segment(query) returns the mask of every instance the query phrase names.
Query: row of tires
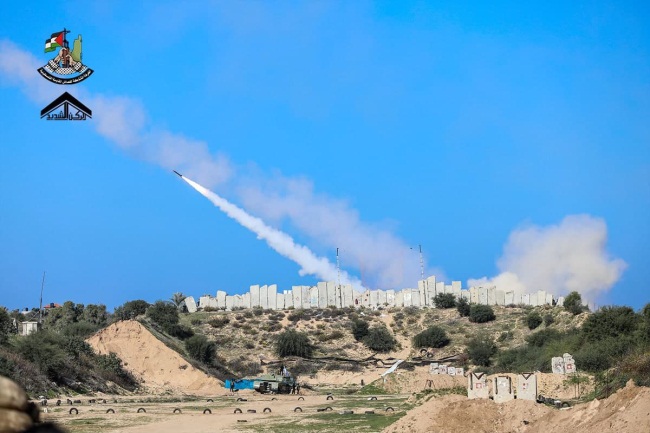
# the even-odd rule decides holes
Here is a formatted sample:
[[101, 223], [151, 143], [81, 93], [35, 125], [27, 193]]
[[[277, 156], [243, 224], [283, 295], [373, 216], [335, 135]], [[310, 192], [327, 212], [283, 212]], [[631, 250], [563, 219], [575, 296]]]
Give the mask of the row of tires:
[[[329, 406], [325, 408], [317, 408], [317, 412], [333, 411], [333, 408]], [[78, 409], [74, 407], [69, 410], [70, 415], [79, 413]], [[137, 413], [146, 413], [146, 409], [141, 407], [137, 409]], [[303, 412], [302, 408], [298, 406], [294, 408], [293, 412]], [[172, 410], [174, 414], [178, 413], [182, 413], [182, 411], [179, 407]], [[271, 413], [272, 409], [268, 407], [263, 409], [263, 413]], [[207, 408], [203, 410], [203, 414], [211, 414], [211, 409]], [[236, 408], [233, 413], [236, 414], [243, 413], [242, 409]], [[394, 412], [394, 408], [389, 406], [384, 410], [387, 412], [389, 411]], [[110, 408], [106, 410], [106, 413], [115, 413], [115, 409]], [[254, 409], [248, 409], [246, 413], [255, 413], [258, 412]], [[351, 411], [343, 411], [342, 413], [347, 414], [351, 414], [355, 412]], [[374, 411], [365, 411], [366, 414], [374, 413]]]
[[[245, 402], [249, 400], [240, 397], [235, 400], [238, 402]], [[334, 400], [334, 398], [332, 395], [328, 395], [326, 399], [327, 400]], [[305, 398], [301, 396], [302, 397], [298, 397], [298, 401], [303, 401], [306, 399]], [[271, 401], [274, 401], [279, 400], [275, 397], [271, 398]], [[213, 402], [213, 400], [212, 399], [208, 399], [207, 402]], [[370, 398], [376, 400], [377, 398], [375, 397]]]

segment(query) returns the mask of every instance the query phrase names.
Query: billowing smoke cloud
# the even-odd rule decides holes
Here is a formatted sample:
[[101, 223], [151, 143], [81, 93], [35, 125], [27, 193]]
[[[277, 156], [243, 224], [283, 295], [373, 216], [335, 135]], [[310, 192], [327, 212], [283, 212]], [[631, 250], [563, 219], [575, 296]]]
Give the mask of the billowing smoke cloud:
[[573, 215], [565, 217], [558, 225], [543, 227], [532, 225], [513, 230], [504, 248], [503, 256], [498, 260], [497, 265], [501, 273], [493, 278], [469, 279], [468, 286], [494, 285], [503, 290], [512, 290], [522, 294], [542, 290], [557, 295], [564, 295], [572, 291], [578, 291], [586, 300], [594, 300], [602, 293], [608, 290], [616, 283], [627, 266], [623, 260], [610, 257], [606, 250], [607, 228], [604, 220], [588, 215]]
[[[272, 249], [301, 266], [300, 275], [313, 275], [328, 281], [337, 281], [338, 271], [326, 258], [318, 257], [310, 250], [304, 246], [296, 244], [290, 236], [265, 224], [262, 220], [249, 214], [245, 211], [209, 190], [183, 176], [184, 180], [226, 214], [244, 227], [250, 230], [267, 243]], [[344, 270], [340, 274], [342, 284], [352, 284], [357, 288], [361, 288], [361, 281], [350, 277]]]
[[[175, 169], [205, 185], [214, 188], [228, 181], [240, 187], [234, 189], [247, 208], [275, 221], [287, 220], [297, 229], [317, 244], [332, 249], [341, 247], [344, 264], [360, 269], [364, 277], [373, 286], [387, 288], [414, 284], [420, 275], [417, 255], [407, 245], [388, 230], [362, 222], [357, 212], [345, 202], [314, 192], [312, 184], [308, 180], [282, 177], [265, 178], [254, 184], [247, 182], [244, 186], [240, 180], [249, 176], [236, 176], [235, 169], [226, 156], [218, 153], [211, 153], [206, 143], [167, 131], [153, 124], [139, 101], [132, 98], [89, 94], [76, 89], [74, 94], [93, 108], [93, 124], [99, 134], [133, 156], [168, 169]], [[32, 55], [6, 40], [0, 40], [0, 82], [19, 85], [25, 94], [39, 104], [46, 104], [57, 96], [61, 89], [55, 89], [38, 75], [37, 70], [43, 64]], [[428, 270], [427, 275], [434, 273], [441, 279], [443, 273], [438, 270]]]

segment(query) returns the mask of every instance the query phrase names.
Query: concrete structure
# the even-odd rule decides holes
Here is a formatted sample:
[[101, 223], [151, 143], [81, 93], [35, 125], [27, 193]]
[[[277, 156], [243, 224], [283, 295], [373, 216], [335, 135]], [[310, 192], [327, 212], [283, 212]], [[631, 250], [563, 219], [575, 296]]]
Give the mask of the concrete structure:
[[563, 356], [564, 368], [565, 374], [571, 374], [576, 372], [576, 366], [575, 361], [571, 355], [567, 353], [566, 352]]
[[416, 289], [411, 289], [411, 298], [412, 306], [416, 307], [420, 307], [421, 306], [420, 302], [421, 302], [420, 292]]
[[226, 307], [226, 297], [227, 295], [225, 291], [218, 290], [216, 294], [216, 303], [217, 308], [221, 309], [225, 309]]
[[429, 373], [433, 375], [438, 375], [439, 373], [439, 367], [438, 363], [432, 362], [429, 366]]
[[535, 401], [537, 396], [537, 376], [533, 373], [522, 373], [517, 376], [517, 399], [522, 400], [528, 400]]
[[277, 285], [273, 284], [275, 285], [269, 285], [267, 289], [268, 304], [268, 308], [273, 310], [277, 309]]
[[286, 309], [285, 302], [285, 297], [283, 293], [277, 293], [276, 296], [276, 302], [275, 309], [280, 310]]
[[387, 290], [386, 293], [386, 304], [387, 302], [389, 309], [390, 307], [394, 307], [396, 306], [395, 295], [395, 291], [393, 290]]
[[403, 303], [404, 307], [409, 307], [413, 305], [412, 300], [411, 289], [403, 289], [401, 293], [403, 294]]
[[225, 309], [228, 311], [232, 311], [234, 304], [234, 297], [229, 295], [225, 297]]
[[313, 289], [309, 286], [301, 286], [302, 288], [302, 308], [304, 309], [311, 308], [312, 303], [311, 296], [311, 289]]
[[374, 309], [376, 309], [378, 305], [378, 291], [374, 290], [371, 290], [369, 294], [369, 306]]
[[460, 367], [456, 367], [456, 376], [463, 376], [464, 374], [464, 368]]
[[283, 294], [284, 298], [284, 303], [285, 309], [294, 308], [293, 299], [293, 291], [287, 291], [285, 290]]
[[496, 287], [488, 287], [487, 290], [487, 304], [491, 306], [497, 305], [496, 304]]
[[193, 313], [197, 311], [197, 305], [193, 297], [189, 296], [184, 299], [184, 300], [186, 308], [189, 313]]
[[473, 372], [468, 375], [468, 399], [477, 399], [481, 398], [485, 399], [489, 398], [489, 390], [487, 386], [487, 377], [486, 373], [473, 373]]
[[439, 374], [444, 375], [448, 374], [448, 366], [444, 364], [440, 364], [438, 367]]
[[451, 366], [447, 366], [447, 374], [451, 376], [455, 376], [456, 374], [456, 368]]
[[318, 286], [313, 286], [309, 288], [309, 292], [310, 308], [319, 308], [319, 290]]
[[386, 292], [382, 290], [378, 290], [377, 295], [377, 301], [378, 307], [383, 308], [387, 307], [387, 294]]
[[318, 302], [318, 307], [321, 308], [326, 308], [327, 306], [327, 283], [325, 282], [318, 282], [317, 284]]
[[474, 287], [470, 287], [469, 291], [470, 293], [470, 303], [478, 304], [479, 302], [479, 295], [478, 288]]
[[487, 288], [483, 287], [479, 287], [478, 290], [478, 303], [484, 305], [488, 305], [488, 299]]
[[564, 366], [564, 361], [563, 357], [553, 357], [551, 361], [552, 365], [552, 373], [557, 374], [563, 374], [565, 373]]
[[36, 321], [26, 321], [21, 323], [21, 334], [22, 336], [26, 336], [38, 331], [40, 328], [40, 324]]
[[326, 306], [336, 306], [336, 284], [333, 282], [327, 282], [326, 285]]
[[250, 292], [249, 292], [242, 295], [242, 308], [246, 309], [250, 309], [251, 307], [251, 297]]
[[263, 309], [267, 309], [269, 308], [268, 303], [268, 285], [264, 285], [260, 287], [259, 293], [260, 303], [260, 307]]
[[249, 290], [251, 302], [251, 308], [261, 307], [260, 306], [260, 289], [259, 285], [251, 285]]
[[505, 300], [505, 294], [504, 292], [500, 290], [496, 290], [496, 305], [503, 306], [505, 306], [506, 305]]
[[302, 308], [302, 286], [292, 286], [292, 292], [293, 302], [294, 308]]
[[501, 403], [515, 399], [512, 383], [511, 377], [503, 375], [504, 376], [497, 376], [493, 383], [493, 398], [496, 403]]
[[515, 295], [513, 291], [508, 291], [510, 292], [505, 292], [505, 295], [504, 304], [507, 306], [515, 304], [514, 300], [515, 296], [513, 295]]
[[404, 307], [404, 295], [402, 291], [398, 291], [400, 292], [395, 292], [395, 306], [398, 307]]

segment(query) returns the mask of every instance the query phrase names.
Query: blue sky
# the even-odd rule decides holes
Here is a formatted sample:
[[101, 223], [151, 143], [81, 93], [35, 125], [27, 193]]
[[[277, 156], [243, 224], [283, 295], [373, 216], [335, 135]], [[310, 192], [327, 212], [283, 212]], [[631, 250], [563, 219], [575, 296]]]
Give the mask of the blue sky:
[[[427, 270], [449, 281], [495, 276], [510, 268], [498, 265], [512, 232], [524, 228], [557, 226], [569, 215], [585, 215], [606, 225], [606, 243], [594, 247], [610, 261], [625, 261], [615, 279], [594, 291], [594, 301], [640, 307], [649, 301], [650, 263], [650, 35], [648, 6], [640, 2], [548, 2], [538, 5], [507, 2], [141, 2], [3, 3], [0, 7], [0, 39], [35, 57], [43, 66], [52, 55], [43, 53], [43, 40], [64, 26], [83, 36], [85, 63], [96, 71], [86, 82], [64, 88], [33, 77], [22, 86], [13, 81], [12, 59], [2, 59], [0, 122], [0, 304], [17, 308], [37, 305], [42, 271], [47, 271], [45, 301], [120, 304], [129, 299], [164, 300], [177, 290], [196, 296], [221, 290], [240, 294], [251, 284], [278, 284], [280, 289], [318, 281], [317, 276], [298, 276], [299, 267], [223, 214], [169, 171], [169, 158], [162, 164], [146, 152], [162, 135], [175, 134], [170, 146], [184, 140], [199, 144], [178, 149], [205, 149], [225, 160], [232, 173], [226, 179], [206, 183], [221, 195], [282, 230], [333, 262], [340, 243], [342, 266], [371, 287], [389, 287], [378, 275], [388, 260], [401, 270], [399, 287], [412, 286], [419, 277], [417, 246], [423, 247]], [[29, 91], [37, 83], [55, 96], [66, 90], [91, 106], [98, 96], [129, 106], [128, 122], [145, 123], [150, 141], [141, 148], [127, 147], [103, 109], [83, 125], [38, 119], [43, 103]], [[316, 210], [335, 209], [325, 217]], [[362, 249], [373, 238], [366, 257]]]

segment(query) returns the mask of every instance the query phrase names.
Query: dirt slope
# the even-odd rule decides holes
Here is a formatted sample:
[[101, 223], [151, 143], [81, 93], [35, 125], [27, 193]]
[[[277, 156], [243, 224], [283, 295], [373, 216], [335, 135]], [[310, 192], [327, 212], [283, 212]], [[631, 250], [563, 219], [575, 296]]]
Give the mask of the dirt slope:
[[103, 354], [114, 352], [123, 360], [125, 368], [141, 381], [143, 386], [152, 392], [160, 392], [169, 391], [199, 395], [213, 395], [223, 391], [223, 383], [195, 368], [181, 357], [178, 353], [169, 348], [162, 343], [137, 321], [122, 321], [113, 324], [93, 335], [87, 341], [98, 353]]
[[650, 431], [650, 388], [638, 388], [629, 383], [626, 388], [622, 389], [608, 399], [579, 405], [565, 410], [558, 410], [535, 402], [516, 400], [502, 404], [497, 404], [490, 400], [469, 400], [465, 397], [455, 395], [435, 398], [412, 410], [394, 424], [384, 430], [385, 433], [394, 433], [406, 431], [415, 433], [434, 432], [459, 433], [504, 433], [509, 432], [542, 433], [594, 433], [606, 433], [610, 432], [627, 433], [646, 432]]

